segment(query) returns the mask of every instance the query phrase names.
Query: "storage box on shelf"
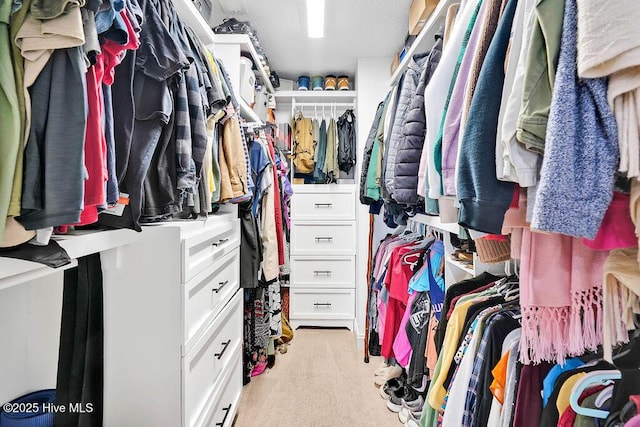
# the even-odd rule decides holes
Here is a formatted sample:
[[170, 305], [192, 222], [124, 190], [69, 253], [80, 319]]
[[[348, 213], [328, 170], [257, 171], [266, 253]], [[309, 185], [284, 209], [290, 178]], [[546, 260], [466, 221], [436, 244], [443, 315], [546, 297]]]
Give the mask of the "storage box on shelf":
[[255, 86], [256, 82], [255, 75], [252, 69], [252, 61], [245, 57], [240, 57], [240, 81], [238, 89], [241, 97], [250, 105], [255, 102]]
[[390, 68], [390, 72], [392, 76], [398, 67], [400, 62], [400, 59], [399, 54], [395, 54], [392, 62]]
[[418, 35], [426, 23], [428, 18], [438, 5], [438, 0], [413, 0], [409, 12], [409, 35]]
[[[274, 89], [265, 70], [262, 66], [258, 54], [253, 45], [248, 35], [244, 34], [213, 34], [213, 42], [210, 47], [218, 58], [223, 62], [229, 74], [232, 86], [237, 94], [241, 87], [241, 54], [250, 57], [256, 69], [257, 84], [263, 86], [266, 90], [267, 94], [274, 94]], [[255, 111], [243, 97], [237, 96], [240, 105], [241, 115], [250, 122], [259, 123], [266, 121], [266, 110], [261, 110], [260, 115]]]
[[432, 227], [433, 229], [442, 233], [445, 247], [445, 283], [448, 285], [476, 276], [484, 272], [489, 272], [495, 274], [504, 274], [504, 263], [490, 264], [482, 263], [477, 254], [473, 254], [473, 265], [466, 264], [458, 260], [454, 260], [451, 256], [455, 252], [455, 248], [451, 243], [450, 234], [456, 235], [461, 231], [457, 223], [442, 223], [439, 216], [433, 216], [422, 214], [418, 214], [410, 220]]
[[290, 321], [294, 329], [300, 326], [346, 327], [353, 331], [355, 316], [356, 250], [355, 195], [355, 185], [294, 185], [294, 195], [292, 201], [291, 262], [291, 296]]
[[255, 66], [257, 72], [257, 76], [260, 80], [261, 84], [265, 85], [270, 93], [274, 93], [274, 89], [270, 81], [269, 76], [263, 67], [262, 67], [260, 58], [248, 35], [244, 34], [213, 34], [213, 41], [215, 53], [220, 56], [224, 63], [228, 66], [226, 61], [221, 57], [226, 55], [223, 51], [229, 46], [234, 52], [234, 62], [239, 61], [240, 57], [240, 52], [250, 56]]
[[[444, 24], [447, 11], [450, 5], [456, 2], [453, 0], [439, 0], [435, 8], [428, 18], [424, 26], [420, 31], [415, 40], [407, 50], [405, 56], [400, 61], [399, 65], [392, 74], [390, 85], [393, 86], [399, 81], [400, 77], [407, 67], [410, 59], [414, 54], [422, 52], [429, 51], [435, 42], [435, 36], [438, 31]], [[430, 2], [430, 0], [417, 0], [415, 1]]]

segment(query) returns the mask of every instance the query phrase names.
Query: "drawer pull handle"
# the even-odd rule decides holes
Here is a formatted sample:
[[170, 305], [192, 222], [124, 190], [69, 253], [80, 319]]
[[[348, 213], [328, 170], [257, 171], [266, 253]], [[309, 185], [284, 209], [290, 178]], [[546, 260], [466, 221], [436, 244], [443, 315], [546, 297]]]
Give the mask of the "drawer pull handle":
[[330, 303], [314, 303], [314, 306], [318, 307], [319, 306], [328, 306], [326, 307], [333, 305]]
[[229, 404], [228, 406], [222, 409], [222, 410], [225, 414], [221, 422], [216, 424], [217, 427], [222, 427], [224, 424], [230, 412], [232, 405], [233, 404]]
[[229, 282], [229, 280], [226, 280], [222, 282], [219, 282], [219, 287], [212, 290], [216, 293], [220, 292], [220, 290], [226, 286]]
[[214, 354], [215, 358], [216, 356], [219, 361], [222, 358], [228, 347], [231, 342], [231, 340], [230, 339], [225, 342], [222, 343], [222, 350], [218, 353]]
[[226, 239], [222, 239], [216, 242], [214, 242], [213, 241], [212, 246], [216, 246], [216, 247], [220, 245], [229, 241], [229, 238], [224, 238]]
[[331, 203], [315, 203], [315, 207], [318, 208], [325, 207], [330, 208], [334, 205]]
[[315, 237], [315, 241], [317, 242], [324, 241], [332, 242], [333, 241], [333, 237]]
[[331, 276], [332, 272], [332, 271], [327, 270], [321, 271], [323, 270], [317, 270], [315, 271], [314, 272], [314, 276], [321, 276], [319, 275]]

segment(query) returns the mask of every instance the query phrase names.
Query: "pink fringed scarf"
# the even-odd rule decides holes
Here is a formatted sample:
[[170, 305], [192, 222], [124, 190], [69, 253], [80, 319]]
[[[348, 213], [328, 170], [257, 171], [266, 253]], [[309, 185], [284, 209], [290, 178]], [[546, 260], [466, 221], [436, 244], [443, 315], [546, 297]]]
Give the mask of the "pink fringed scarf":
[[638, 247], [629, 249], [618, 249], [611, 252], [604, 266], [604, 341], [603, 346], [605, 359], [612, 362], [612, 347], [629, 341], [628, 331], [636, 329], [634, 316], [640, 313], [640, 266], [638, 262]]
[[586, 247], [580, 239], [557, 234], [542, 234], [523, 229], [521, 256], [522, 263], [520, 280], [522, 314], [521, 361], [526, 364], [536, 364], [546, 361], [563, 363], [566, 357], [583, 354], [587, 350], [595, 350], [602, 341], [602, 289], [603, 267], [608, 251], [596, 251]]

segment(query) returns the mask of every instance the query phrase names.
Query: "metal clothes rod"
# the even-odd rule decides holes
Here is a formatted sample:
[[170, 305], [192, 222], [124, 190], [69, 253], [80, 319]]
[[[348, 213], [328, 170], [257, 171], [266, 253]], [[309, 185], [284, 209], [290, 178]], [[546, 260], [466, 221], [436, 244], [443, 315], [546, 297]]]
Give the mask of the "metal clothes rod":
[[327, 107], [334, 106], [355, 106], [355, 104], [353, 103], [343, 103], [325, 102], [322, 102], [318, 103], [295, 103], [296, 107], [319, 107], [323, 106]]

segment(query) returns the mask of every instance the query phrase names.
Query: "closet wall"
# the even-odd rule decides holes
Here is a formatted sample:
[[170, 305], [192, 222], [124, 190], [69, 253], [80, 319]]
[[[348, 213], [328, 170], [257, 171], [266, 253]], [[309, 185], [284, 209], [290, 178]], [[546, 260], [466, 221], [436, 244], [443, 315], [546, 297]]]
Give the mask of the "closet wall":
[[[389, 87], [389, 67], [392, 57], [373, 57], [371, 58], [358, 58], [356, 75], [354, 79], [356, 91], [355, 107], [357, 126], [357, 152], [354, 176], [354, 182], [356, 189], [353, 193], [355, 207], [356, 243], [355, 260], [356, 264], [355, 275], [355, 316], [354, 333], [356, 337], [358, 348], [362, 348], [364, 341], [367, 294], [366, 272], [367, 264], [369, 221], [368, 207], [359, 204], [357, 187], [359, 182], [362, 167], [361, 160], [363, 156], [364, 147], [371, 123], [374, 117], [377, 104], [385, 95]], [[292, 103], [290, 96], [282, 97], [276, 92], [277, 107], [276, 112], [276, 119], [278, 123], [291, 123]], [[375, 218], [376, 223], [374, 241], [381, 240], [387, 229], [379, 216]], [[301, 98], [313, 96], [302, 91], [299, 102], [309, 102]], [[343, 107], [338, 110], [338, 116], [343, 111]], [[306, 108], [305, 112], [314, 110]], [[341, 184], [331, 184], [330, 187]], [[296, 193], [293, 197], [295, 204]], [[306, 186], [312, 187], [313, 183]], [[341, 99], [335, 102], [343, 102]]]
[[[380, 57], [376, 58], [359, 58], [357, 64], [357, 84], [358, 94], [357, 98], [358, 124], [358, 150], [356, 168], [356, 181], [359, 185], [365, 143], [380, 99], [384, 99], [389, 87], [389, 65], [392, 59], [388, 57]], [[368, 288], [367, 279], [367, 268], [369, 221], [369, 209], [356, 200], [357, 246], [356, 297], [356, 322], [355, 331], [357, 339], [358, 348], [362, 348], [364, 344], [367, 292]], [[376, 223], [375, 229], [374, 242], [381, 240], [387, 229], [378, 214], [375, 219]], [[358, 190], [355, 197], [358, 198]]]

